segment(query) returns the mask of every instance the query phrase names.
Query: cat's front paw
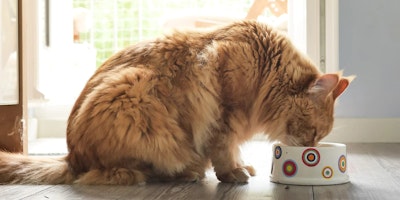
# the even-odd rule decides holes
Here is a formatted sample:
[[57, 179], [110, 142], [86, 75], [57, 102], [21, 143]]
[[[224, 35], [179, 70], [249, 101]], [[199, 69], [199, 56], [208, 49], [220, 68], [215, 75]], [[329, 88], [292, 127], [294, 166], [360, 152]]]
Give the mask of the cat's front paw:
[[217, 172], [217, 177], [221, 182], [236, 183], [247, 183], [250, 176], [254, 176], [255, 175], [255, 171], [253, 167], [249, 166], [245, 166], [247, 167], [243, 167], [237, 168], [228, 173], [218, 174]]
[[256, 171], [253, 166], [249, 165], [248, 166], [244, 166], [244, 167], [248, 172], [251, 176], [255, 176], [256, 175]]
[[184, 173], [176, 177], [177, 182], [178, 181], [185, 182], [197, 182], [201, 180], [205, 177], [205, 174], [203, 173], [199, 173], [194, 171], [190, 171], [185, 173]]

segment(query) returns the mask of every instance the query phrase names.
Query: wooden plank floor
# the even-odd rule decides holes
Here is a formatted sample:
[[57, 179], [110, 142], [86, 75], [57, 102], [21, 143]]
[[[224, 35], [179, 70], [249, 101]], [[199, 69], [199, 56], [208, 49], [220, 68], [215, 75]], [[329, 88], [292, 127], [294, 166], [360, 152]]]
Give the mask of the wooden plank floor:
[[244, 160], [252, 164], [257, 170], [258, 175], [250, 180], [248, 184], [240, 185], [219, 183], [212, 171], [209, 171], [205, 180], [197, 183], [151, 183], [141, 186], [90, 186], [68, 185], [43, 185], [39, 186], [29, 185], [6, 185], [0, 186], [0, 199], [56, 199], [158, 199], [162, 200], [169, 199], [255, 199], [358, 199], [398, 199], [400, 196], [400, 144], [348, 144], [347, 148], [348, 156], [348, 171], [351, 182], [346, 184], [329, 186], [288, 186], [269, 182], [269, 177], [272, 151], [270, 144], [263, 142], [252, 142], [245, 146], [243, 154]]

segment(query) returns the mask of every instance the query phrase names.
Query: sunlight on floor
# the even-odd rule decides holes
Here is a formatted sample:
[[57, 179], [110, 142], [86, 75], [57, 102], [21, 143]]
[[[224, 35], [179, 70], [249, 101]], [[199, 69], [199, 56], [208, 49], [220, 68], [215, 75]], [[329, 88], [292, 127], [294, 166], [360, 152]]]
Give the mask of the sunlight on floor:
[[67, 149], [66, 138], [41, 138], [39, 139], [35, 139], [28, 142], [28, 154], [31, 155], [64, 155], [68, 153]]

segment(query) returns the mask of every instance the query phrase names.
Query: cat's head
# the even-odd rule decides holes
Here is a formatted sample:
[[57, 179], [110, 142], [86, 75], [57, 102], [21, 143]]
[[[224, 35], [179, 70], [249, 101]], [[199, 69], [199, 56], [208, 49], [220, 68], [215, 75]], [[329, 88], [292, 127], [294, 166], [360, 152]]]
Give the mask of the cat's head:
[[354, 77], [342, 77], [340, 72], [337, 74], [326, 74], [321, 76], [309, 87], [307, 91], [293, 97], [292, 108], [287, 119], [285, 129], [285, 135], [281, 142], [295, 146], [316, 146], [321, 139], [328, 135], [328, 133], [332, 130], [334, 118], [334, 103], [338, 96], [342, 94]]

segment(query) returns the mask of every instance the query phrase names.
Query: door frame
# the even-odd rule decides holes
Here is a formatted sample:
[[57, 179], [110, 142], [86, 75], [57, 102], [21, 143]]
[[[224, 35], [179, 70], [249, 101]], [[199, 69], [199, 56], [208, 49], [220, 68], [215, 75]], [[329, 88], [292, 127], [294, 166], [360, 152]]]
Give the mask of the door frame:
[[17, 44], [18, 78], [18, 102], [4, 105], [0, 105], [0, 114], [2, 126], [1, 129], [1, 136], [3, 140], [4, 144], [2, 144], [2, 150], [13, 152], [22, 152], [25, 150], [24, 146], [24, 142], [26, 142], [24, 138], [25, 134], [24, 133], [25, 130], [24, 125], [24, 116], [23, 107], [24, 101], [23, 97], [24, 79], [22, 75], [23, 71], [22, 48], [22, 22], [22, 0], [17, 0], [17, 17]]
[[28, 154], [28, 132], [29, 128], [28, 117], [28, 93], [34, 93], [33, 89], [35, 88], [36, 83], [36, 79], [32, 75], [37, 73], [33, 71], [38, 65], [39, 36], [38, 18], [39, 18], [38, 12], [39, 0], [19, 0], [22, 2], [20, 4], [22, 12], [21, 11], [22, 16], [21, 17], [22, 21], [21, 26], [22, 33], [30, 33], [28, 34], [22, 34], [22, 37], [20, 39], [22, 46], [22, 78], [24, 80], [22, 83], [23, 91], [22, 95], [23, 111], [24, 130], [23, 135], [23, 144], [24, 154]]
[[288, 33], [297, 47], [309, 56], [314, 63], [319, 67], [321, 71], [327, 73], [339, 71], [339, 28], [338, 24], [339, 8], [337, 0], [288, 0], [288, 7], [289, 18], [288, 23]]

